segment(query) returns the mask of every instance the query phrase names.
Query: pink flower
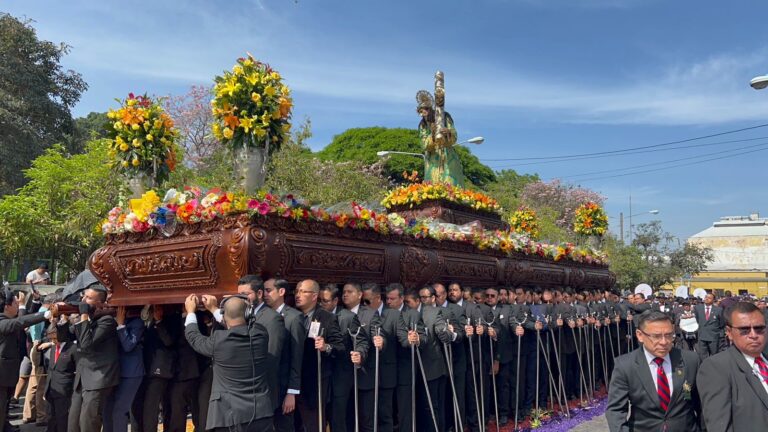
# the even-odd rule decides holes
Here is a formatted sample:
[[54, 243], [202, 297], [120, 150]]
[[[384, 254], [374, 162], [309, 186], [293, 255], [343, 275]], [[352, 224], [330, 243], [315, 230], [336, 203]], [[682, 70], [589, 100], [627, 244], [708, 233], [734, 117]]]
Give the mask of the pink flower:
[[270, 208], [269, 204], [266, 202], [262, 202], [258, 204], [257, 210], [261, 215], [265, 215], [269, 212]]
[[250, 199], [248, 202], [247, 207], [248, 205], [248, 209], [256, 209], [259, 205], [260, 204], [258, 200], [254, 199]]

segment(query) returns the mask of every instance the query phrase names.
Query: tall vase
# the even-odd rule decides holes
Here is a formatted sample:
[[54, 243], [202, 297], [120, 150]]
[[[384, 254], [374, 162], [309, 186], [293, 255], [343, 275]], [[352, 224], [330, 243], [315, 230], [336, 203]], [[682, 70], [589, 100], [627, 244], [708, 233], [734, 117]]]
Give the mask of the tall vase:
[[146, 175], [142, 174], [138, 174], [133, 176], [128, 177], [127, 182], [128, 182], [128, 186], [131, 192], [131, 198], [140, 198], [145, 193], [146, 189], [147, 180]]
[[255, 193], [264, 185], [266, 176], [266, 149], [262, 147], [244, 147], [236, 150], [234, 155], [235, 163], [235, 175], [238, 183], [245, 193], [250, 195]]

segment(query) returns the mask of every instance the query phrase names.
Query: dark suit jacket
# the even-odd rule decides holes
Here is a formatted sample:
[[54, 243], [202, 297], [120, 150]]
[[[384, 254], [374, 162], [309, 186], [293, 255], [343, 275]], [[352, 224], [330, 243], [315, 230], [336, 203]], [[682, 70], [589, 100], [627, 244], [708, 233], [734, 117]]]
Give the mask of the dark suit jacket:
[[722, 308], [715, 306], [711, 306], [709, 320], [705, 320], [705, 304], [700, 304], [695, 306], [694, 311], [695, 316], [699, 325], [698, 336], [699, 340], [711, 342], [718, 342], [723, 332], [725, 322]]
[[66, 398], [71, 397], [73, 391], [76, 369], [76, 357], [75, 359], [76, 348], [74, 344], [70, 342], [62, 342], [58, 360], [59, 361], [55, 361], [55, 346], [48, 348], [43, 356], [44, 363], [48, 376], [44, 393], [47, 400], [54, 398]]
[[434, 380], [446, 375], [447, 370], [444, 353], [444, 343], [451, 343], [451, 337], [448, 331], [446, 322], [442, 314], [441, 308], [421, 304], [421, 317], [425, 327], [426, 335], [426, 342], [419, 345], [424, 371], [423, 372], [428, 381]]
[[[349, 394], [353, 387], [353, 366], [350, 356], [350, 352], [354, 350], [360, 352], [365, 363], [369, 345], [367, 330], [362, 326], [357, 315], [347, 309], [342, 309], [336, 315], [344, 347], [344, 352], [335, 358], [333, 364], [333, 374], [332, 391], [334, 395], [338, 396]], [[355, 334], [359, 329], [359, 332], [354, 340], [350, 333]]]
[[120, 365], [118, 355], [118, 338], [116, 329], [117, 325], [113, 316], [104, 315], [99, 317], [78, 323], [73, 326], [75, 335], [77, 339], [77, 372], [75, 380], [75, 388], [81, 385], [84, 390], [97, 390], [115, 386], [119, 383], [120, 375]]
[[121, 371], [121, 377], [126, 378], [143, 377], [145, 374], [145, 368], [143, 354], [143, 337], [145, 330], [144, 322], [138, 317], [134, 317], [126, 320], [125, 326], [117, 330], [119, 342], [119, 355]]
[[398, 382], [398, 351], [401, 349], [398, 340], [397, 330], [400, 314], [398, 310], [384, 307], [380, 318], [381, 334], [384, 338], [384, 347], [380, 354], [380, 379], [379, 384], [381, 388], [391, 389], [396, 387]]
[[283, 349], [286, 339], [285, 326], [283, 317], [265, 304], [262, 304], [253, 319], [256, 323], [260, 324], [266, 328], [269, 335], [268, 354], [268, 360], [267, 364], [268, 370], [274, 371], [267, 376], [270, 392], [273, 402], [273, 411], [283, 404], [280, 398], [280, 371], [284, 368], [290, 368], [290, 362], [288, 357], [283, 358], [284, 353]]
[[[644, 348], [617, 357], [609, 387], [608, 403], [605, 414], [611, 432], [648, 431], [698, 431], [701, 411], [698, 403], [697, 386], [697, 373], [699, 369], [699, 356], [695, 353], [674, 348], [670, 353], [672, 376], [667, 378], [671, 381], [672, 392], [671, 401], [666, 412], [661, 410], [657, 391], [655, 385], [656, 376], [652, 374]], [[690, 387], [690, 397], [685, 395], [684, 387]]]
[[247, 325], [238, 326], [230, 329], [213, 331], [211, 336], [203, 336], [195, 323], [185, 326], [185, 336], [194, 350], [202, 355], [212, 358], [213, 368], [213, 378], [206, 425], [206, 429], [225, 428], [272, 416], [274, 412], [273, 402], [267, 378], [269, 374], [277, 375], [277, 371], [270, 369], [268, 355], [269, 335], [265, 327], [253, 321]]
[[25, 328], [41, 322], [45, 320], [44, 313], [31, 314], [17, 317], [18, 318], [9, 318], [0, 312], [0, 387], [15, 387], [19, 377], [19, 369], [22, 357], [22, 353], [25, 348], [21, 343]]
[[281, 312], [286, 330], [286, 339], [283, 345], [283, 362], [288, 358], [288, 363], [283, 363], [280, 370], [280, 398], [284, 397], [288, 389], [301, 391], [301, 383], [303, 352], [305, 341], [307, 334], [303, 326], [302, 313], [288, 305], [284, 305]]
[[[348, 356], [336, 316], [316, 305], [311, 320], [319, 322], [322, 333], [326, 343], [332, 347], [331, 353], [321, 353], [321, 380], [328, 380], [333, 372], [333, 362], [344, 355]], [[318, 387], [317, 364], [317, 351], [314, 346], [316, 340], [306, 337], [303, 351], [301, 391], [302, 398], [309, 409], [317, 408]], [[305, 334], [308, 334], [309, 327], [305, 327]], [[302, 322], [305, 317], [301, 316]]]
[[698, 384], [702, 407], [704, 425], [708, 431], [725, 432], [760, 431], [765, 430], [768, 423], [768, 394], [742, 354], [734, 345], [726, 350], [704, 360], [699, 370], [698, 377]]
[[397, 355], [398, 375], [398, 385], [405, 386], [411, 385], [412, 374], [411, 373], [412, 364], [415, 365], [416, 370], [418, 370], [418, 362], [414, 354], [414, 362], [411, 361], [411, 346], [408, 341], [408, 331], [414, 326], [419, 336], [419, 344], [425, 344], [427, 340], [424, 323], [419, 312], [404, 306], [398, 317], [397, 336], [399, 346]]
[[[358, 384], [360, 390], [373, 390], [375, 382], [375, 355], [376, 351], [372, 339], [375, 334], [376, 329], [381, 327], [381, 317], [378, 312], [368, 307], [361, 305], [358, 311], [357, 317], [363, 329], [358, 337], [364, 333], [366, 334], [367, 338], [366, 342], [367, 346], [367, 351], [364, 355], [364, 362], [362, 367], [359, 371]], [[359, 349], [363, 349], [361, 344]], [[380, 355], [380, 360], [381, 362], [381, 352]]]
[[146, 370], [146, 375], [150, 377], [169, 379], [174, 377], [177, 360], [177, 352], [175, 344], [178, 338], [179, 322], [173, 323], [167, 317], [159, 322], [152, 322], [146, 330], [144, 342], [144, 350]]

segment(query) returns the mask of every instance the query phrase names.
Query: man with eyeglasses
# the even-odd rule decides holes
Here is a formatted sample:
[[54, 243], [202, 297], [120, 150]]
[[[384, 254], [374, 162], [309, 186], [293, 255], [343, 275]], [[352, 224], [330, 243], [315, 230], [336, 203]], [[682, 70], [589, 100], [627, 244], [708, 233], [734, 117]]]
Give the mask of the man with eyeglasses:
[[708, 431], [727, 431], [732, 432], [765, 430], [768, 420], [768, 361], [764, 352], [766, 343], [766, 323], [764, 315], [753, 303], [739, 301], [725, 311], [726, 333], [732, 344], [727, 350], [707, 358], [702, 364], [698, 374], [698, 379], [704, 425]]
[[719, 352], [720, 344], [720, 339], [724, 329], [723, 308], [714, 305], [715, 295], [710, 293], [705, 296], [704, 304], [695, 305], [694, 312], [697, 321], [699, 325], [697, 350], [702, 360]]
[[[642, 348], [617, 357], [609, 388], [606, 418], [611, 432], [628, 431], [699, 431], [701, 410], [698, 402], [697, 385], [697, 373], [700, 361], [695, 353], [674, 348], [675, 331], [672, 319], [668, 314], [657, 311], [648, 311], [641, 318], [635, 333]], [[711, 430], [721, 431], [725, 429], [716, 428]], [[738, 431], [754, 430], [747, 428]]]

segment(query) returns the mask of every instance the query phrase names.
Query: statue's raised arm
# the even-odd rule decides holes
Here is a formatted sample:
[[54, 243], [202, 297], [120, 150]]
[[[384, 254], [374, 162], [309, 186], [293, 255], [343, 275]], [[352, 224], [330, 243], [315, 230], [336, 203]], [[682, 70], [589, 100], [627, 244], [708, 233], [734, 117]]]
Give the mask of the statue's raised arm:
[[419, 132], [425, 158], [424, 181], [435, 183], [448, 183], [455, 186], [463, 186], [464, 180], [462, 165], [455, 148], [457, 134], [450, 114], [444, 111], [445, 94], [443, 73], [439, 70], [435, 75], [435, 99], [427, 90], [421, 90], [416, 94], [417, 106], [417, 111], [422, 118], [419, 124]]

